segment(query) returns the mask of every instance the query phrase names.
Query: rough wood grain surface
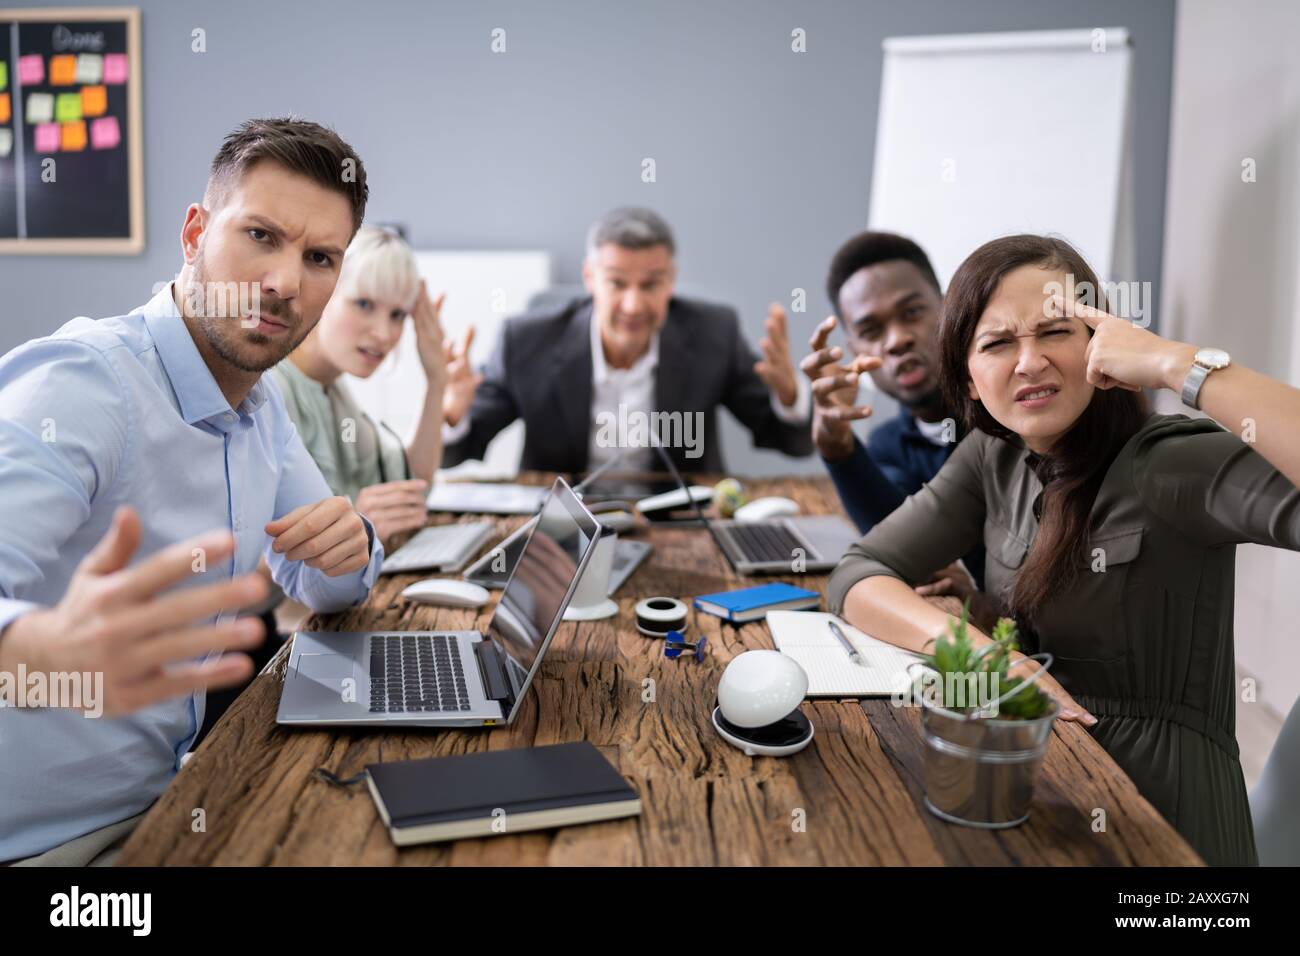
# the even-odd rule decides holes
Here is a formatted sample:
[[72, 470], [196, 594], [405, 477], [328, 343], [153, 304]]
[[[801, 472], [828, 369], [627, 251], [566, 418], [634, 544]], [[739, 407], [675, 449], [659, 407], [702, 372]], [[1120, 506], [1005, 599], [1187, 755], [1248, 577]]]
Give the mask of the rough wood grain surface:
[[[482, 730], [362, 732], [281, 728], [274, 723], [286, 655], [284, 650], [229, 709], [130, 838], [118, 865], [811, 865], [1199, 865], [1199, 858], [1081, 726], [1056, 723], [1027, 823], [1007, 831], [986, 831], [944, 823], [924, 809], [921, 774], [924, 747], [918, 709], [895, 707], [887, 700], [805, 702], [803, 709], [816, 726], [813, 744], [792, 758], [749, 758], [717, 737], [709, 721], [718, 680], [727, 662], [745, 650], [773, 646], [764, 623], [734, 627], [708, 615], [692, 612], [692, 625], [710, 637], [706, 660], [665, 660], [660, 643], [641, 636], [632, 625], [634, 603], [651, 594], [690, 596], [756, 583], [733, 574], [705, 530], [656, 526], [648, 532], [655, 551], [616, 595], [621, 614], [606, 621], [562, 625], [517, 720], [510, 726]], [[343, 790], [311, 776], [318, 766], [350, 778], [368, 763], [583, 740], [594, 743], [640, 793], [644, 812], [636, 819], [400, 849], [393, 845], [364, 786]], [[364, 605], [311, 623], [313, 629], [484, 629], [496, 599], [480, 611], [410, 605], [398, 593], [419, 575], [383, 576]], [[840, 512], [832, 486], [821, 478], [746, 482], [751, 494], [783, 494], [798, 500], [806, 513]], [[821, 589], [825, 576], [788, 577], [792, 583]], [[432, 523], [478, 518], [434, 515]], [[502, 518], [502, 535], [523, 519]], [[653, 680], [653, 701], [643, 700]]]

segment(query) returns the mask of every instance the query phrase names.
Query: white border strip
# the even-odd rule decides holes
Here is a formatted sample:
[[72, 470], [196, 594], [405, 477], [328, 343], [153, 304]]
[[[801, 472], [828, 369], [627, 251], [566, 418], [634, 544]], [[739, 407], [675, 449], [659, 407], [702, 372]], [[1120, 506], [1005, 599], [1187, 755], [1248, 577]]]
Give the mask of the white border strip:
[[[905, 55], [920, 55], [959, 52], [982, 52], [994, 50], [1046, 50], [1050, 49], [1091, 50], [1094, 37], [1094, 29], [1078, 29], [1051, 31], [1030, 31], [922, 36], [887, 37], [881, 42], [885, 53]], [[1104, 28], [1106, 50], [1131, 47], [1131, 39], [1127, 27]]]

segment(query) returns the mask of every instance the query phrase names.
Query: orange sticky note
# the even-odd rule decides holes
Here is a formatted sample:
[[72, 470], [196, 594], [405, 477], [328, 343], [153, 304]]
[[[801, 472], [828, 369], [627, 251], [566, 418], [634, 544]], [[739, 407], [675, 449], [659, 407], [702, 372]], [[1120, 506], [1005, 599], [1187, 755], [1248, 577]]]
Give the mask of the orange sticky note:
[[72, 85], [76, 79], [76, 55], [58, 55], [50, 57], [49, 66], [49, 81], [51, 85]]
[[83, 116], [92, 117], [103, 115], [107, 109], [107, 91], [105, 86], [101, 85], [83, 87], [81, 91], [81, 101]]
[[10, 93], [0, 93], [0, 124], [8, 123], [11, 119], [11, 108]]
[[61, 143], [63, 151], [80, 151], [86, 149], [87, 139], [87, 132], [84, 120], [80, 120], [73, 122], [66, 122], [61, 124]]

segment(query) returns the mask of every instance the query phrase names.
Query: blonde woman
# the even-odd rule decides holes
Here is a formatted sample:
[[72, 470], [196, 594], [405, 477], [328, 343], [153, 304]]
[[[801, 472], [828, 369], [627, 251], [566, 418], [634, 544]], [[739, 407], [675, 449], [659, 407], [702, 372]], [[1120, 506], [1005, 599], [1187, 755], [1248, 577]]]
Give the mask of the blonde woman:
[[[450, 350], [445, 349], [439, 315], [444, 296], [429, 297], [409, 247], [395, 232], [372, 226], [362, 226], [347, 249], [337, 285], [316, 327], [286, 359], [272, 370], [300, 436], [334, 493], [348, 496], [371, 522], [386, 546], [392, 535], [422, 527], [426, 520], [425, 498], [442, 456], [443, 404]], [[428, 383], [414, 436], [406, 446], [392, 430], [363, 412], [340, 378], [345, 373], [364, 378], [370, 376], [398, 343], [408, 316], [414, 323], [418, 353]]]

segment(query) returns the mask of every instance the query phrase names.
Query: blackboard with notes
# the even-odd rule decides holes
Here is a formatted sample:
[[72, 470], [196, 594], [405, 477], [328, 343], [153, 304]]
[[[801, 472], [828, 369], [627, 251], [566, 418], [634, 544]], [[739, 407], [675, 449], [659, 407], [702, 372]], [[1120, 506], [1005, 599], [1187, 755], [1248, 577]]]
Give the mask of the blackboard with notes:
[[51, 8], [38, 10], [0, 11], [0, 253], [135, 254], [143, 250], [143, 200], [139, 8]]

